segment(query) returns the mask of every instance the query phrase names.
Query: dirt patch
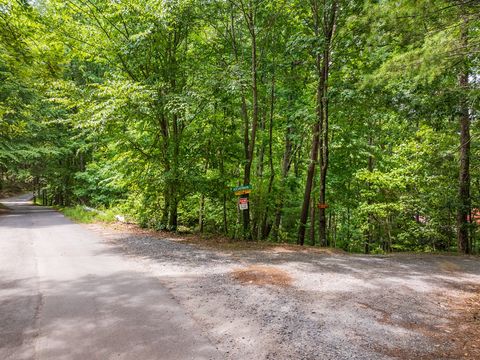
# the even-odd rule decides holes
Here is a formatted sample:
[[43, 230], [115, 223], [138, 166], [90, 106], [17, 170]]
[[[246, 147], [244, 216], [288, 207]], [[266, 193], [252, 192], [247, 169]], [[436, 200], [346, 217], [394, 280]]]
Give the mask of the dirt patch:
[[394, 358], [403, 359], [410, 359], [417, 358], [425, 360], [450, 359], [462, 359], [469, 360], [480, 359], [480, 286], [467, 286], [466, 293], [463, 297], [456, 294], [430, 294], [438, 301], [442, 303], [445, 310], [443, 318], [448, 320], [445, 324], [435, 326], [429, 323], [420, 320], [410, 321], [399, 318], [392, 311], [388, 311], [368, 303], [358, 303], [361, 308], [368, 309], [375, 313], [375, 320], [380, 324], [402, 328], [420, 334], [424, 337], [430, 339], [431, 348], [427, 351], [423, 351], [414, 347], [408, 348], [373, 345], [374, 349], [380, 354]]
[[236, 280], [244, 284], [261, 285], [271, 285], [280, 286], [284, 287], [291, 286], [293, 280], [291, 276], [286, 272], [280, 269], [274, 267], [268, 266], [250, 266], [248, 267], [234, 270], [232, 273], [232, 277]]
[[480, 285], [474, 284], [464, 285], [461, 296], [448, 299], [449, 308], [453, 315], [447, 334], [444, 338], [445, 341], [451, 341], [453, 345], [451, 353], [447, 354], [450, 358], [465, 359], [480, 359]]
[[439, 262], [439, 266], [440, 270], [448, 272], [457, 272], [462, 271], [461, 267], [459, 265], [452, 262], [450, 261], [444, 260]]
[[394, 318], [395, 313], [392, 311], [388, 311], [375, 306], [371, 304], [363, 303], [359, 303], [359, 306], [363, 308], [367, 308], [378, 314], [376, 315], [376, 321], [381, 324], [394, 326], [417, 332], [427, 336], [432, 336], [439, 330], [436, 328], [421, 322], [417, 321], [408, 321], [397, 318]]

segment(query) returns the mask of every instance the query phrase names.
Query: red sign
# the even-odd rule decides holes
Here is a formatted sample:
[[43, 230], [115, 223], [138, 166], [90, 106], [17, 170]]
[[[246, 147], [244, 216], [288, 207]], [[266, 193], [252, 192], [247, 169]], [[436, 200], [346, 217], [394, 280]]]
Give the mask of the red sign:
[[248, 198], [239, 198], [239, 209], [242, 210], [247, 210], [248, 208]]

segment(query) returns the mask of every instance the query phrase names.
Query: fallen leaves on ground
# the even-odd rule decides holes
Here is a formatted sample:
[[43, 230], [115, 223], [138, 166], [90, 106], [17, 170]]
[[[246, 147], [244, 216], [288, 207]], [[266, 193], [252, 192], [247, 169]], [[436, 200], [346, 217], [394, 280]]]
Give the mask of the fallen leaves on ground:
[[451, 358], [464, 359], [480, 359], [480, 285], [474, 284], [469, 284], [462, 287], [462, 296], [450, 299], [449, 306], [454, 315], [451, 321], [448, 337], [454, 344], [452, 348]]
[[438, 262], [440, 270], [448, 272], [457, 272], [462, 271], [462, 268], [457, 264], [450, 261], [444, 260]]
[[156, 238], [183, 242], [205, 248], [214, 250], [225, 251], [241, 251], [245, 250], [262, 251], [267, 251], [277, 253], [290, 253], [299, 252], [303, 253], [332, 254], [347, 254], [342, 249], [334, 248], [323, 248], [285, 243], [276, 243], [265, 241], [249, 241], [234, 239], [219, 235], [203, 234], [181, 233], [172, 232], [142, 228], [135, 224], [123, 223], [120, 222], [110, 223], [99, 222], [89, 226], [92, 228], [103, 228], [104, 233], [108, 228], [113, 232], [152, 236]]

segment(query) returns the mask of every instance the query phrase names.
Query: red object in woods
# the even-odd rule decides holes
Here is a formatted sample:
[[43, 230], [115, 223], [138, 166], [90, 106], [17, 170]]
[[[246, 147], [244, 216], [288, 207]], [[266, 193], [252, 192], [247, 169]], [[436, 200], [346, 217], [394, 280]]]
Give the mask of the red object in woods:
[[480, 225], [480, 209], [476, 208], [475, 208], [471, 210], [471, 215], [467, 216], [467, 221], [470, 222], [475, 223], [478, 225]]

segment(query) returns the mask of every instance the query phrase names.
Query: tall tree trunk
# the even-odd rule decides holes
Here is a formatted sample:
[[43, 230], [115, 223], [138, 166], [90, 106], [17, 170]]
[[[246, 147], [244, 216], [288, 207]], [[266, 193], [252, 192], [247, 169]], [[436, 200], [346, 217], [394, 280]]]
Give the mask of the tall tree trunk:
[[[257, 154], [257, 168], [256, 172], [257, 176], [260, 180], [263, 178], [265, 165], [265, 155], [267, 144], [264, 136], [263, 135], [266, 128], [267, 112], [266, 108], [264, 108], [260, 117], [259, 128], [259, 136], [262, 140], [258, 149]], [[263, 101], [267, 101], [265, 98]]]
[[[253, 157], [255, 148], [256, 134], [258, 123], [258, 112], [259, 108], [258, 103], [258, 90], [257, 81], [258, 77], [257, 64], [257, 46], [255, 22], [255, 5], [251, 0], [248, 7], [248, 11], [244, 12], [244, 16], [250, 33], [251, 41], [251, 78], [252, 100], [252, 121], [250, 139], [248, 142], [248, 127], [246, 127], [245, 131], [247, 135], [245, 144], [247, 148], [246, 161], [244, 169], [244, 185], [250, 184], [251, 180], [251, 170], [253, 161]], [[248, 209], [243, 211], [243, 235], [245, 239], [251, 239], [252, 235], [250, 229], [250, 203]], [[249, 193], [241, 196], [247, 199], [248, 203]], [[241, 8], [245, 9], [243, 3]]]
[[270, 208], [268, 200], [270, 197], [273, 189], [273, 185], [275, 177], [275, 172], [273, 158], [273, 123], [274, 119], [275, 99], [275, 74], [273, 74], [271, 82], [270, 103], [269, 129], [269, 142], [268, 146], [270, 175], [269, 178], [268, 190], [266, 198], [267, 198], [267, 205], [264, 212], [264, 216], [262, 226], [262, 239], [266, 239], [268, 236], [271, 229], [271, 224], [268, 219], [269, 212]]
[[[320, 40], [320, 32], [323, 30], [324, 49], [323, 54], [317, 51], [315, 61], [318, 79], [316, 94], [316, 108], [317, 120], [313, 129], [313, 133], [312, 150], [310, 156], [310, 163], [307, 172], [307, 178], [302, 208], [300, 216], [300, 223], [297, 243], [303, 246], [304, 242], [306, 224], [315, 169], [319, 151], [320, 149], [320, 190], [319, 199], [321, 204], [325, 204], [326, 186], [326, 178], [328, 166], [328, 103], [327, 96], [331, 46], [333, 35], [335, 30], [338, 1], [333, 0], [329, 6], [323, 1], [323, 8], [320, 7], [320, 1], [316, 0], [311, 0], [311, 8], [313, 20], [314, 32], [316, 39]], [[319, 227], [320, 241], [322, 245], [326, 245], [326, 224], [325, 209], [319, 209]]]
[[[158, 104], [158, 123], [160, 130], [160, 134], [162, 141], [161, 161], [164, 167], [166, 173], [170, 173], [170, 163], [169, 152], [170, 142], [169, 137], [170, 133], [169, 129], [168, 122], [165, 112], [165, 107], [164, 100], [165, 96], [164, 89], [159, 89], [157, 94]], [[167, 227], [168, 225], [168, 220], [170, 209], [170, 183], [168, 179], [167, 180], [163, 192], [164, 205], [162, 209], [162, 226]]]
[[310, 212], [310, 244], [313, 246], [315, 246], [315, 206], [315, 201], [312, 197], [311, 201]]
[[179, 201], [178, 190], [179, 170], [179, 149], [180, 145], [179, 142], [180, 140], [178, 124], [178, 119], [176, 115], [172, 115], [173, 137], [173, 148], [172, 161], [173, 179], [170, 180], [170, 205], [169, 226], [169, 230], [176, 231], [178, 223], [178, 205]]
[[319, 143], [319, 124], [320, 123], [316, 122], [313, 128], [313, 132], [312, 147], [310, 157], [310, 161], [307, 172], [307, 179], [305, 187], [304, 197], [300, 217], [300, 222], [298, 236], [297, 240], [297, 244], [304, 245], [305, 234], [310, 202], [311, 193], [315, 171], [315, 166], [317, 162], [318, 157]]
[[225, 236], [228, 234], [228, 230], [227, 211], [227, 196], [224, 192], [223, 197], [223, 233]]
[[172, 231], [176, 231], [178, 226], [178, 201], [176, 197], [174, 197], [170, 205], [170, 214], [169, 218], [168, 229]]
[[[228, 233], [227, 209], [227, 195], [225, 191], [226, 186], [227, 187], [225, 171], [225, 158], [223, 150], [223, 146], [220, 151], [220, 170], [221, 178], [223, 182], [224, 191], [223, 192], [223, 209], [222, 207], [223, 213], [223, 234], [226, 236]], [[225, 127], [222, 127], [222, 139], [224, 142], [225, 138]], [[226, 118], [226, 110], [224, 107], [224, 122]]]
[[[319, 138], [320, 172], [319, 195], [319, 204], [326, 205], [326, 180], [328, 165], [328, 113], [327, 86], [329, 67], [329, 54], [330, 50], [326, 49], [324, 52], [323, 64], [317, 93], [317, 102], [319, 109], [319, 115], [320, 133]], [[326, 209], [323, 205], [319, 209], [319, 242], [321, 246], [328, 246], [327, 236]]]
[[282, 159], [281, 182], [280, 192], [278, 198], [275, 211], [275, 221], [273, 229], [273, 236], [272, 236], [275, 241], [278, 241], [279, 231], [281, 223], [282, 218], [282, 214], [284, 203], [284, 191], [286, 179], [291, 166], [292, 151], [293, 145], [292, 147], [291, 135], [292, 131], [291, 126], [287, 125], [285, 136], [285, 147]]
[[[244, 121], [244, 143], [245, 159], [243, 183], [246, 185], [250, 184], [251, 178], [251, 171], [255, 147], [255, 143], [258, 120], [258, 112], [257, 63], [257, 45], [256, 40], [255, 17], [254, 5], [252, 1], [249, 2], [248, 11], [243, 0], [240, 3], [244, 18], [251, 36], [251, 78], [252, 100], [253, 105], [252, 114], [252, 122], [250, 130], [246, 98], [243, 92], [241, 94], [241, 114]], [[231, 1], [231, 36], [233, 49], [237, 63], [239, 63], [239, 52], [236, 37], [233, 3]], [[242, 211], [243, 227], [243, 235], [244, 239], [251, 239], [250, 222], [250, 203], [248, 209]], [[241, 195], [242, 198], [249, 199], [249, 194]]]
[[[374, 221], [373, 214], [369, 211], [367, 220], [368, 222], [367, 231], [366, 235], [365, 248], [364, 250], [365, 254], [369, 254], [371, 249], [370, 248], [373, 241], [373, 235]], [[368, 158], [367, 168], [369, 173], [373, 172], [374, 166], [374, 159], [371, 153]], [[373, 144], [373, 135], [370, 133], [369, 135], [368, 144], [371, 152]], [[369, 195], [367, 202], [368, 205], [371, 205], [373, 202]], [[367, 183], [367, 187], [370, 191], [371, 186], [370, 182]]]
[[336, 248], [337, 242], [337, 214], [335, 211], [333, 214], [333, 222], [332, 231], [333, 247]]
[[199, 212], [199, 221], [198, 219], [199, 225], [199, 232], [202, 233], [203, 233], [204, 229], [204, 215], [205, 201], [205, 197], [204, 193], [201, 193], [200, 197]]
[[[317, 115], [319, 119], [320, 129], [320, 169], [319, 204], [326, 204], [326, 184], [329, 161], [329, 115], [328, 92], [328, 84], [330, 69], [332, 42], [336, 27], [338, 0], [333, 0], [328, 9], [323, 8], [323, 34], [325, 39], [322, 63], [321, 66], [319, 55], [317, 55], [317, 68], [319, 79], [317, 93]], [[322, 206], [319, 210], [319, 241], [322, 246], [329, 246], [327, 232], [326, 207]], [[318, 13], [318, 5], [312, 9], [317, 12], [314, 19], [318, 22], [320, 17]], [[315, 27], [317, 37], [320, 26], [318, 23]]]
[[[297, 242], [300, 245], [304, 245], [306, 227], [309, 211], [310, 201], [316, 164], [318, 160], [319, 145], [320, 139], [320, 127], [321, 125], [317, 118], [312, 131], [313, 132], [312, 145], [310, 155], [310, 160], [307, 171], [307, 176], [302, 207], [300, 215], [300, 221]], [[318, 2], [314, 0], [312, 2], [312, 13], [314, 17], [318, 14]], [[315, 19], [314, 24], [314, 32], [318, 40], [319, 32], [319, 23]], [[318, 68], [322, 56], [317, 52], [316, 59], [316, 64]], [[318, 86], [317, 89], [317, 113], [319, 112], [318, 93]]]
[[[469, 85], [469, 76], [468, 65], [465, 58], [459, 79], [459, 84], [460, 88], [464, 93], [460, 105], [459, 125], [460, 127], [460, 139], [459, 156], [460, 160], [459, 169], [459, 186], [458, 193], [459, 205], [457, 211], [456, 221], [457, 229], [457, 246], [459, 252], [467, 254], [471, 252], [468, 217], [471, 209], [470, 186], [470, 119], [468, 103], [465, 98]], [[462, 47], [466, 48], [468, 44], [468, 25], [466, 17], [462, 23], [461, 38]]]
[[[168, 178], [167, 180], [163, 191], [164, 205], [164, 206], [162, 210], [162, 225], [166, 228], [168, 228], [170, 210], [171, 198], [170, 180]], [[169, 173], [170, 171], [170, 161], [167, 159], [165, 159], [165, 172]], [[164, 157], [168, 158], [168, 144], [164, 149], [165, 153]]]
[[164, 206], [162, 210], [162, 220], [161, 218], [162, 226], [164, 226], [166, 228], [168, 225], [168, 218], [170, 210], [169, 192], [169, 187], [167, 187], [167, 188], [164, 192], [163, 198], [164, 196]]
[[[199, 213], [199, 218], [198, 222], [199, 230], [200, 233], [203, 233], [204, 229], [204, 217], [205, 199], [205, 195], [203, 191], [202, 192], [200, 196]], [[205, 175], [206, 175], [208, 168], [208, 157], [205, 161], [204, 171]]]

